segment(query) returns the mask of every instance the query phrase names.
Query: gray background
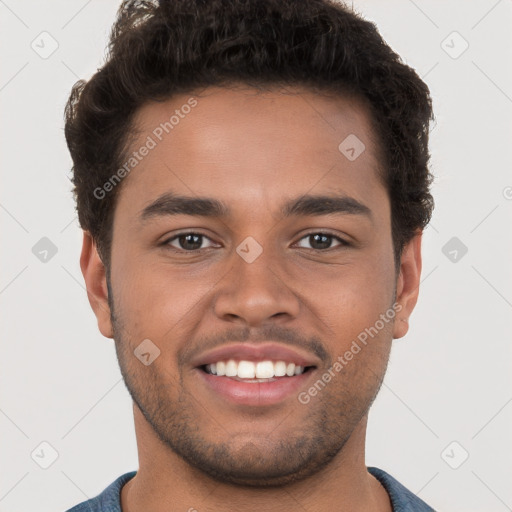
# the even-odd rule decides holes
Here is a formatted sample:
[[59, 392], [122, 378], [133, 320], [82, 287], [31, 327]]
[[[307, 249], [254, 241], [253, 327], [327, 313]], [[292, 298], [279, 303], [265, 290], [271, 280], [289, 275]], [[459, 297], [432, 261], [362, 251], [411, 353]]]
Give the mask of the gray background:
[[[392, 1], [362, 0], [354, 3], [354, 8], [376, 23], [385, 39], [425, 79], [432, 91], [437, 121], [432, 134], [435, 210], [431, 226], [425, 231], [423, 247], [424, 262], [421, 291], [408, 336], [395, 342], [386, 380], [370, 414], [366, 464], [383, 468], [440, 511], [512, 511], [512, 440], [512, 362], [510, 345], [512, 296], [510, 258], [512, 241], [510, 223], [512, 206], [511, 145], [511, 0]], [[131, 402], [118, 368], [113, 341], [102, 337], [87, 299], [79, 264], [82, 235], [76, 220], [69, 179], [71, 162], [63, 136], [63, 108], [72, 85], [78, 78], [88, 78], [101, 65], [106, 41], [119, 1], [0, 1], [0, 80], [2, 185], [0, 199], [2, 238], [0, 289], [2, 344], [0, 363], [0, 512], [57, 512], [97, 494], [122, 473], [138, 468]]]

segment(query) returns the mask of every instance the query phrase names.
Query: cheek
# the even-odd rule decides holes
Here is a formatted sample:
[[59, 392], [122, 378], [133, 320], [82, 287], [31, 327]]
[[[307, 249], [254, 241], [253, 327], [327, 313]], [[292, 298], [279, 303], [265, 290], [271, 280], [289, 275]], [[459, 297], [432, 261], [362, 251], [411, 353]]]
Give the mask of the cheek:
[[157, 344], [161, 344], [164, 340], [175, 337], [193, 321], [197, 321], [197, 316], [203, 308], [207, 307], [207, 296], [216, 282], [216, 273], [212, 276], [203, 273], [200, 277], [189, 274], [185, 270], [177, 271], [162, 263], [156, 264], [146, 260], [143, 264], [135, 262], [131, 265], [126, 262], [118, 266], [116, 284], [114, 293], [123, 322], [130, 330], [133, 338], [138, 337], [154, 339]]
[[[325, 333], [326, 339], [332, 339], [332, 353], [338, 355], [351, 345], [352, 341], [357, 339], [363, 333], [378, 322], [381, 314], [385, 314], [390, 306], [389, 294], [384, 289], [379, 296], [375, 289], [367, 290], [357, 289], [343, 289], [332, 295], [329, 300], [325, 301], [322, 307], [322, 324], [329, 327]], [[386, 335], [385, 329], [378, 329], [383, 331], [378, 337]], [[388, 328], [389, 321], [385, 324]], [[382, 326], [379, 321], [378, 327]]]
[[[333, 352], [338, 352], [348, 345], [368, 328], [375, 325], [376, 321], [391, 308], [394, 289], [394, 268], [392, 258], [378, 258], [370, 255], [355, 259], [348, 264], [309, 275], [306, 289], [315, 290], [309, 293], [311, 309], [316, 316], [320, 319], [319, 328], [323, 330], [326, 338], [334, 340]], [[381, 335], [385, 337], [391, 322], [388, 321]]]

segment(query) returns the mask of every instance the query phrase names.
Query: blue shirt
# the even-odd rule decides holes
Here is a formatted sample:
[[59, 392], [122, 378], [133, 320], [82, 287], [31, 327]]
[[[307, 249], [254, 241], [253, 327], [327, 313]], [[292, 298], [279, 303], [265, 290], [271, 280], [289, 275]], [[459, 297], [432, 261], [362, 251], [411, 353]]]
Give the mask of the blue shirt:
[[[373, 467], [368, 467], [368, 472], [378, 479], [389, 495], [392, 504], [393, 512], [437, 512], [407, 489], [389, 474], [379, 468]], [[136, 471], [132, 471], [121, 475], [96, 497], [75, 506], [65, 512], [122, 512], [120, 500], [120, 495], [121, 489], [126, 482], [136, 475]]]

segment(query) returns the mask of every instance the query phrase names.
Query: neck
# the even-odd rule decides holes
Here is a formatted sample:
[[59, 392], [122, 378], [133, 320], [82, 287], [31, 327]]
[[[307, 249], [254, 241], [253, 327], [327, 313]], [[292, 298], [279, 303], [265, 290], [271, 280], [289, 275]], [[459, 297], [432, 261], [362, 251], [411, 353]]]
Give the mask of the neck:
[[314, 475], [286, 486], [259, 488], [220, 483], [187, 463], [161, 442], [134, 404], [134, 415], [139, 457], [139, 468], [135, 477], [124, 485], [121, 492], [122, 512], [141, 512], [145, 510], [156, 512], [191, 511], [204, 511], [227, 512], [237, 509], [252, 512], [263, 510], [270, 512], [280, 512], [284, 509], [302, 509], [314, 512], [329, 510], [340, 510], [392, 512], [388, 494], [378, 481], [367, 472], [365, 461], [365, 444], [367, 416], [361, 420], [342, 449], [328, 465]]

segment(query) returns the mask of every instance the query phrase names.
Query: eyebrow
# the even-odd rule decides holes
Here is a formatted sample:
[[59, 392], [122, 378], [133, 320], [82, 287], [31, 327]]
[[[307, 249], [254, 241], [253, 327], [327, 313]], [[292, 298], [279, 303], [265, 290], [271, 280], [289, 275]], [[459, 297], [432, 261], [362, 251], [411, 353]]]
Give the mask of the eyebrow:
[[[178, 215], [183, 215], [207, 217], [228, 217], [231, 211], [224, 203], [216, 199], [207, 197], [195, 197], [176, 195], [172, 193], [165, 193], [148, 205], [140, 212], [139, 219], [141, 223], [145, 223], [154, 218]], [[319, 216], [333, 214], [339, 214], [362, 215], [372, 219], [372, 213], [369, 207], [349, 196], [313, 195], [304, 195], [287, 201], [280, 210], [281, 216], [285, 218], [293, 216]]]

